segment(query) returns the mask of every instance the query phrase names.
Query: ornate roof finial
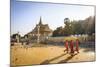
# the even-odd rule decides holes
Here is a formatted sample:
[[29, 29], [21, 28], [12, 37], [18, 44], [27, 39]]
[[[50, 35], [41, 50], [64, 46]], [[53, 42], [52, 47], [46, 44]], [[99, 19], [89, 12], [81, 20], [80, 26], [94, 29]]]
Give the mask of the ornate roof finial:
[[40, 18], [39, 25], [42, 25], [41, 15]]

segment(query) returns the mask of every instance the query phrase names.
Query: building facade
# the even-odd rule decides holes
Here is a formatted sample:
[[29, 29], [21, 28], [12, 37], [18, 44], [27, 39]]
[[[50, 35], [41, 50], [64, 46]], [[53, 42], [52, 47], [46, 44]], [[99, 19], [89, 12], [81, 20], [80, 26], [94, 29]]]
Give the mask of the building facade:
[[38, 42], [43, 42], [49, 38], [51, 35], [52, 37], [52, 32], [54, 32], [50, 29], [48, 24], [43, 24], [42, 21], [41, 16], [38, 24], [36, 24], [36, 27], [31, 31], [24, 36], [24, 37], [30, 41], [31, 42], [35, 42], [40, 43]]

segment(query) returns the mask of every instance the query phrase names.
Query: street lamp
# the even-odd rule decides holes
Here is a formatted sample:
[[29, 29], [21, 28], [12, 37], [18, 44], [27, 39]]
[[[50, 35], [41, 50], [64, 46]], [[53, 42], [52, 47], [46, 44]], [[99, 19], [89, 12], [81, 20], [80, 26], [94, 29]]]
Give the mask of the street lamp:
[[18, 43], [19, 43], [19, 39], [20, 35], [19, 37], [19, 31], [16, 36], [17, 42]]

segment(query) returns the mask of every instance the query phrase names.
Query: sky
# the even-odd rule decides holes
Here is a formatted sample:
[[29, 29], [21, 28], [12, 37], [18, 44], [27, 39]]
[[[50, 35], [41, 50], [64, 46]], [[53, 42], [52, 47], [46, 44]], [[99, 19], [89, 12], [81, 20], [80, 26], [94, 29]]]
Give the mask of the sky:
[[76, 4], [82, 4], [95, 5], [96, 3], [96, 1], [94, 0], [17, 0], [20, 1], [31, 1], [44, 2], [51, 2], [55, 3], [53, 2], [58, 3], [70, 3], [73, 4], [71, 3]]
[[40, 15], [42, 19], [42, 23], [44, 24], [48, 24], [51, 29], [53, 30], [60, 26], [64, 26], [64, 18], [69, 18], [71, 20], [84, 20], [86, 18], [90, 16], [94, 16], [94, 7], [92, 6], [75, 5], [63, 4], [47, 3], [36, 2], [28, 1], [19, 1], [11, 0], [11, 34], [13, 34], [19, 32], [22, 36], [29, 32], [33, 30], [37, 23], [38, 24], [40, 19]]

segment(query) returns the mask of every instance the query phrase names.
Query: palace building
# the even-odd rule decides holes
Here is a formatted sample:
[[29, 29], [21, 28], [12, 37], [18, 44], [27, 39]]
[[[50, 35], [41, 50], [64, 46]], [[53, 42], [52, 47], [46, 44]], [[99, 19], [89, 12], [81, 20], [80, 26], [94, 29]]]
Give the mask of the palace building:
[[52, 37], [52, 32], [54, 32], [50, 29], [48, 24], [43, 24], [42, 21], [41, 16], [38, 24], [36, 24], [36, 27], [31, 31], [24, 36], [25, 39], [27, 39], [32, 42], [40, 42], [44, 41], [50, 37], [51, 35]]

